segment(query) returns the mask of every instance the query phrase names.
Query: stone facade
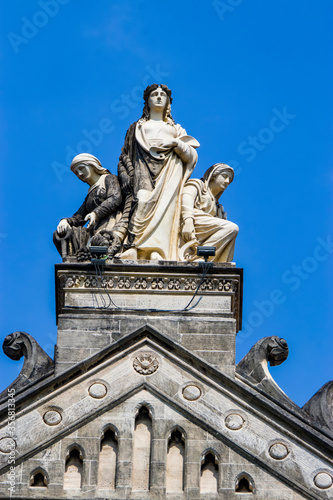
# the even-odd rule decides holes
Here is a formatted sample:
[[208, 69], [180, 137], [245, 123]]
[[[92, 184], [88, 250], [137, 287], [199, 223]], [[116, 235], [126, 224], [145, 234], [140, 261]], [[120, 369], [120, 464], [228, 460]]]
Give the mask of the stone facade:
[[[140, 327], [148, 324], [208, 361], [213, 365], [232, 375], [235, 369], [235, 336], [241, 325], [242, 287], [243, 270], [224, 264], [216, 264], [205, 276], [202, 283], [203, 269], [199, 264], [165, 263], [161, 264], [145, 263], [128, 263], [124, 265], [121, 261], [105, 268], [102, 275], [91, 265], [85, 266], [78, 264], [60, 264], [56, 266], [58, 335], [56, 357], [56, 373], [59, 373]], [[190, 303], [199, 285], [201, 290]]]
[[239, 364], [235, 366], [235, 335], [241, 322], [242, 270], [226, 265], [217, 265], [209, 270], [193, 302], [201, 299], [197, 307], [183, 311], [203, 277], [200, 265], [115, 263], [97, 272], [93, 265], [63, 264], [56, 266], [58, 337], [54, 367], [34, 344], [28, 357], [25, 346], [33, 344], [27, 333], [7, 338], [6, 343], [12, 346], [11, 357], [19, 341], [26, 359], [34, 357], [34, 366], [47, 366], [42, 375], [24, 383], [19, 377], [9, 388], [15, 399], [15, 429], [11, 433], [8, 424], [8, 393], [2, 393], [0, 412], [0, 498], [10, 498], [10, 456], [15, 458], [15, 485], [11, 497], [18, 499], [106, 499], [161, 500], [258, 498], [264, 500], [333, 499], [332, 472], [333, 429], [328, 419], [331, 390], [329, 385], [302, 410], [282, 392], [271, 377], [267, 365], [281, 364], [288, 354], [287, 342], [277, 337], [269, 337], [259, 342]]

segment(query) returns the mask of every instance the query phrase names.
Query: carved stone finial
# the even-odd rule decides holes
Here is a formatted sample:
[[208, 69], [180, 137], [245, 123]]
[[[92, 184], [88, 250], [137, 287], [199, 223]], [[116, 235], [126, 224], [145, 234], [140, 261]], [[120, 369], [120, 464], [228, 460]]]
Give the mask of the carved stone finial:
[[268, 342], [266, 350], [267, 354], [267, 360], [270, 364], [270, 366], [277, 366], [283, 363], [287, 359], [289, 352], [288, 344], [285, 339], [276, 336], [272, 336]]
[[260, 383], [267, 378], [271, 378], [267, 365], [269, 361], [271, 366], [277, 366], [287, 359], [289, 352], [288, 345], [285, 339], [275, 336], [267, 337], [260, 340], [253, 346], [249, 352], [237, 365], [237, 372], [247, 378], [251, 378], [255, 383]]
[[285, 339], [275, 336], [267, 337], [260, 340], [254, 345], [246, 356], [240, 361], [236, 367], [236, 373], [242, 378], [249, 382], [257, 388], [262, 390], [267, 394], [295, 409], [299, 410], [298, 406], [294, 404], [276, 383], [269, 372], [268, 363], [272, 366], [277, 366], [286, 360], [289, 352], [288, 345]]
[[54, 371], [54, 362], [45, 352], [33, 338], [33, 337], [26, 333], [17, 331], [5, 337], [3, 344], [3, 351], [8, 357], [14, 360], [19, 360], [23, 355], [25, 358], [21, 372], [11, 385], [0, 394], [0, 400], [7, 395], [9, 389], [15, 389], [16, 394], [17, 393], [46, 376], [51, 375]]
[[317, 391], [303, 407], [303, 410], [307, 412], [315, 422], [316, 426], [333, 436], [333, 380], [325, 384]]
[[3, 350], [6, 355], [11, 359], [15, 360], [19, 360], [24, 355], [25, 345], [23, 334], [23, 332], [19, 332], [17, 331], [6, 336], [3, 343]]

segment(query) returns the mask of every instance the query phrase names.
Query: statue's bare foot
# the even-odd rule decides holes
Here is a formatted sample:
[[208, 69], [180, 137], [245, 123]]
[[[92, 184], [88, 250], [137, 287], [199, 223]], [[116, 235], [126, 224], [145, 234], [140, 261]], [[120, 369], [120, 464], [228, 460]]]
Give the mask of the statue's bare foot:
[[137, 260], [137, 249], [135, 248], [130, 248], [126, 250], [120, 255], [120, 259], [127, 260]]
[[156, 251], [153, 251], [150, 256], [150, 260], [164, 260], [162, 256]]

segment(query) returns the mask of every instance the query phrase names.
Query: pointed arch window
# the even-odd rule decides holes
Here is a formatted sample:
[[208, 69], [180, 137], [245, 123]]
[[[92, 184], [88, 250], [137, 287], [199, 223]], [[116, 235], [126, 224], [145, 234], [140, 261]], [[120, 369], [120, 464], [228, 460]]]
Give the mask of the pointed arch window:
[[30, 481], [30, 486], [33, 487], [47, 487], [48, 485], [48, 480], [46, 472], [43, 469], [39, 468], [32, 473]]
[[107, 428], [102, 437], [100, 445], [99, 465], [98, 476], [98, 484], [99, 488], [105, 489], [109, 489], [114, 490], [116, 487], [116, 471], [117, 465], [118, 443], [117, 437], [115, 432], [111, 428]]
[[166, 489], [167, 493], [172, 492], [182, 492], [184, 489], [184, 472], [185, 450], [185, 440], [183, 434], [177, 429], [171, 433], [171, 435], [168, 441], [167, 454], [166, 481]]
[[244, 473], [242, 473], [237, 477], [235, 487], [235, 492], [238, 493], [253, 493], [254, 489], [254, 485], [253, 480], [248, 474]]
[[219, 468], [217, 459], [213, 453], [209, 452], [204, 457], [202, 461], [201, 469], [200, 486], [200, 493], [217, 493], [218, 489]]
[[144, 406], [140, 408], [135, 421], [132, 468], [132, 489], [136, 491], [141, 490], [148, 491], [150, 487], [150, 459], [151, 451], [152, 429], [152, 421], [148, 409]]
[[64, 484], [64, 489], [80, 489], [82, 486], [83, 464], [82, 453], [78, 448], [74, 447], [70, 451], [67, 456], [65, 465]]

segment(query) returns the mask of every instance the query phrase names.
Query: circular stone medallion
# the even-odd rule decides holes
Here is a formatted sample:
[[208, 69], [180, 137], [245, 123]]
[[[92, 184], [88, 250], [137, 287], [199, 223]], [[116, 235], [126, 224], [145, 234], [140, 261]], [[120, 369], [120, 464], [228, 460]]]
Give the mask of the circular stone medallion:
[[10, 452], [15, 450], [16, 446], [16, 444], [15, 440], [9, 437], [4, 437], [0, 439], [0, 452], [5, 453], [10, 453]]
[[314, 483], [318, 488], [323, 489], [327, 489], [331, 487], [333, 483], [333, 479], [331, 475], [327, 473], [323, 472], [321, 472], [316, 475], [314, 479]]
[[101, 383], [95, 383], [91, 385], [88, 390], [90, 396], [96, 399], [100, 399], [105, 397], [107, 393], [107, 389], [105, 385]]
[[225, 426], [231, 430], [238, 430], [242, 428], [244, 424], [244, 420], [242, 416], [238, 414], [234, 413], [235, 414], [229, 414], [225, 419]]
[[269, 449], [269, 453], [272, 458], [277, 460], [281, 460], [285, 458], [286, 458], [289, 453], [287, 446], [282, 443], [274, 443]]
[[158, 367], [159, 367], [159, 363], [156, 357], [151, 353], [140, 353], [133, 361], [133, 368], [139, 373], [143, 375], [149, 375], [157, 371]]
[[43, 415], [43, 419], [46, 424], [52, 426], [58, 425], [61, 421], [62, 419], [62, 417], [59, 411], [55, 410], [49, 410]]
[[194, 385], [190, 384], [185, 387], [182, 392], [184, 398], [190, 401], [194, 401], [200, 398], [202, 394], [202, 392], [200, 388]]

